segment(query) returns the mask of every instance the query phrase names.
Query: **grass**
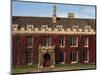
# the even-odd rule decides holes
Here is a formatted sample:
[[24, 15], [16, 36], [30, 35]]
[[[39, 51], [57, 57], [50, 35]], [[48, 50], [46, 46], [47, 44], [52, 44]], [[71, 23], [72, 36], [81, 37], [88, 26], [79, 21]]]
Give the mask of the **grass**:
[[95, 67], [95, 64], [56, 64], [55, 67], [64, 67], [68, 66], [66, 67], [71, 66], [79, 67], [86, 66], [93, 66], [94, 65]]
[[12, 69], [12, 73], [24, 73], [29, 72], [35, 69], [38, 69], [38, 65], [37, 64], [33, 64], [31, 65], [27, 65], [21, 66], [17, 66]]
[[57, 68], [61, 68], [71, 70], [76, 70], [79, 69], [77, 70], [86, 69], [95, 69], [96, 67], [96, 65], [94, 64], [56, 64], [55, 67]]
[[[56, 64], [54, 70], [53, 71], [67, 70], [76, 70], [89, 69], [95, 69], [96, 67], [96, 65], [94, 64]], [[25, 73], [34, 72], [38, 72], [39, 71], [38, 66], [37, 64], [32, 64], [34, 65], [27, 65], [19, 67], [16, 67], [12, 69], [12, 73]]]

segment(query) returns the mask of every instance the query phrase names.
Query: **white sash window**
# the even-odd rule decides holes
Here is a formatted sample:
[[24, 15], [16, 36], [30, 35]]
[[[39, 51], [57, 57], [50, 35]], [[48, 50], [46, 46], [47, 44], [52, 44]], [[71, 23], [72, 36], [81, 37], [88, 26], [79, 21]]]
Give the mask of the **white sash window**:
[[30, 35], [27, 39], [27, 41], [28, 47], [32, 47], [33, 43], [33, 39]]
[[71, 47], [78, 47], [78, 37], [73, 37], [75, 36], [71, 37], [70, 38], [70, 43]]
[[88, 47], [89, 43], [89, 38], [88, 37], [84, 37], [83, 42], [84, 40], [84, 47]]
[[60, 37], [59, 41], [60, 43], [60, 47], [64, 47], [65, 45], [65, 37]]
[[72, 51], [70, 55], [71, 59], [70, 58], [71, 62], [72, 63], [78, 63], [78, 51]]

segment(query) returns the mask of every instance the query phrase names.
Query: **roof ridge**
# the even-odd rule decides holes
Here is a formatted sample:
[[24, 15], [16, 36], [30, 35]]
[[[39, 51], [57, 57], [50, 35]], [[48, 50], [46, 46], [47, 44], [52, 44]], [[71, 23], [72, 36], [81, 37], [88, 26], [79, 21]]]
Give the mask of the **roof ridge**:
[[[51, 18], [53, 17], [48, 17], [36, 16], [13, 16], [11, 17], [16, 17], [29, 18]], [[61, 19], [59, 18], [64, 19], [79, 19], [82, 20], [80, 19], [89, 20], [94, 20], [96, 19], [88, 18], [74, 18], [62, 17], [57, 17], [57, 18]]]

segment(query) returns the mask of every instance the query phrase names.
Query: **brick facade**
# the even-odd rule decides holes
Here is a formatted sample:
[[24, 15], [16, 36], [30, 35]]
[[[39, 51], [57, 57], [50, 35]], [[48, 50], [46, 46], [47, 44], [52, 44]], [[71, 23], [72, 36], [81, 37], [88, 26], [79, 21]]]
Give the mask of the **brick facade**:
[[[68, 64], [71, 63], [71, 52], [76, 52], [77, 50], [78, 54], [78, 62], [76, 63], [85, 63], [87, 62], [84, 62], [84, 57], [83, 53], [85, 50], [89, 50], [89, 61], [87, 63], [96, 63], [96, 35], [74, 35], [75, 34], [71, 35], [67, 35], [49, 34], [48, 35], [42, 34], [43, 35], [37, 34], [30, 35], [24, 34], [26, 35], [13, 35], [12, 40], [12, 46], [13, 44], [12, 48], [13, 50], [12, 52], [13, 56], [12, 54], [13, 63], [12, 61], [13, 66], [27, 65], [28, 64], [27, 60], [28, 62], [27, 49], [27, 38], [28, 36], [32, 36], [33, 40], [32, 56], [32, 64], [38, 64], [39, 60], [39, 45], [42, 45], [44, 37], [47, 36], [51, 37], [51, 46], [53, 46], [54, 44], [55, 48], [55, 64], [60, 64], [59, 60], [60, 56], [60, 52], [62, 52], [64, 55], [63, 54], [64, 58], [64, 64]], [[75, 37], [76, 36], [78, 37], [78, 47], [71, 47], [70, 44], [70, 40], [69, 40], [71, 36]], [[59, 38], [61, 36], [65, 38], [65, 45], [64, 47], [60, 47]], [[89, 44], [88, 47], [84, 47], [83, 40], [83, 38], [86, 36], [90, 39], [88, 40]]]

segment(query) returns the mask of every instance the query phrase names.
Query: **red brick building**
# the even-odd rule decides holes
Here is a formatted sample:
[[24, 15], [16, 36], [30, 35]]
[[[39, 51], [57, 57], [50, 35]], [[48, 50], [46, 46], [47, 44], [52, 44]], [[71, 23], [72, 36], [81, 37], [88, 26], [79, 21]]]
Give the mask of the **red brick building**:
[[47, 67], [54, 67], [56, 63], [57, 64], [65, 64], [86, 63], [96, 63], [96, 19], [92, 19], [76, 18], [74, 17], [74, 13], [69, 13], [67, 18], [67, 15], [66, 18], [61, 18], [56, 16], [56, 6], [53, 6], [53, 16], [51, 17], [41, 17], [15, 16], [12, 17], [12, 62], [13, 66], [29, 65], [34, 64], [38, 64], [38, 68]]

